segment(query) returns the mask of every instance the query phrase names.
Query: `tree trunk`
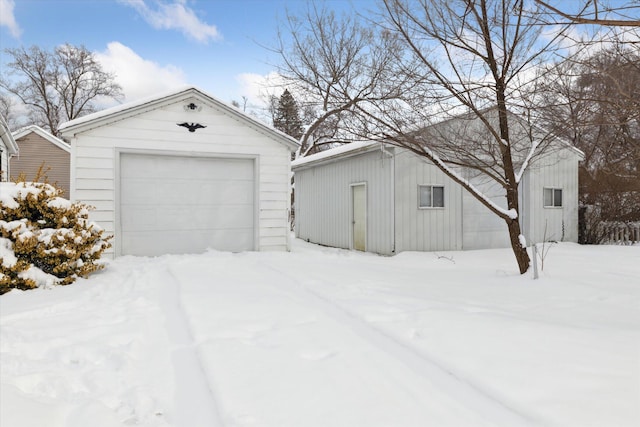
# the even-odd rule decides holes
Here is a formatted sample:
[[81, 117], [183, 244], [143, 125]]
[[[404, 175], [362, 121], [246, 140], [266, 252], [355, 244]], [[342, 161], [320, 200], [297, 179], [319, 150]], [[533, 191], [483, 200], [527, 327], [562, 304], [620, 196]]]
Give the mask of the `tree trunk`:
[[509, 232], [511, 246], [517, 262], [519, 269], [520, 274], [524, 274], [528, 270], [530, 266], [530, 258], [525, 247], [523, 247], [520, 238], [521, 232], [520, 225], [518, 219], [510, 219], [506, 220]]
[[530, 265], [530, 259], [525, 247], [523, 247], [520, 237], [521, 231], [519, 220], [520, 216], [518, 183], [516, 179], [511, 150], [511, 144], [509, 136], [509, 129], [506, 104], [505, 91], [505, 87], [502, 79], [498, 79], [496, 86], [500, 133], [503, 143], [500, 144], [502, 152], [502, 159], [505, 172], [507, 205], [508, 209], [516, 211], [517, 217], [505, 219], [508, 228], [511, 246], [518, 264], [520, 274], [524, 274], [528, 269]]

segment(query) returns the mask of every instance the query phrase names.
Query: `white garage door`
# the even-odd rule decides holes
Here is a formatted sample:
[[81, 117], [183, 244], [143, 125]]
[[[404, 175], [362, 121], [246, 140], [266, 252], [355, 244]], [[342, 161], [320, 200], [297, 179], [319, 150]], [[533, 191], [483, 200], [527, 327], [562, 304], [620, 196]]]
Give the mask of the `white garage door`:
[[184, 157], [149, 154], [121, 153], [120, 160], [120, 237], [122, 255], [144, 255], [151, 256], [165, 254], [198, 253], [203, 252], [209, 248], [227, 251], [254, 250], [254, 159]]

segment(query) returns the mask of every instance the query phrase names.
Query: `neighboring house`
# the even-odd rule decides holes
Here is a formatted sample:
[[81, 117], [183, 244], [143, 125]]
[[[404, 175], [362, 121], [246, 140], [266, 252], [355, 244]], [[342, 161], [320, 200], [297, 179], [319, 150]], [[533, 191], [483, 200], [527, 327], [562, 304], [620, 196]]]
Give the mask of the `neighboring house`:
[[65, 123], [60, 128], [63, 137], [71, 142], [71, 198], [96, 207], [89, 216], [114, 235], [112, 255], [158, 255], [170, 253], [197, 253], [210, 249], [229, 251], [264, 250], [287, 250], [289, 246], [290, 154], [299, 146], [293, 139], [192, 86], [160, 96], [119, 106]]
[[[509, 247], [510, 243], [506, 223], [487, 208], [429, 161], [405, 149], [378, 142], [369, 141], [350, 144], [296, 160], [292, 165], [295, 176], [295, 191], [296, 237], [315, 243], [335, 247], [360, 250], [390, 255], [404, 251], [441, 251]], [[578, 162], [584, 157], [580, 151], [560, 141], [555, 141], [548, 154], [533, 160], [520, 180], [520, 220], [523, 234], [529, 243], [556, 240], [576, 242], [578, 234]], [[503, 189], [483, 183], [482, 179], [460, 169], [460, 174], [499, 206], [507, 207]]]
[[10, 158], [18, 153], [19, 151], [18, 147], [11, 133], [7, 124], [2, 116], [0, 114], [0, 181], [7, 181], [10, 176]]
[[23, 174], [27, 180], [35, 180], [41, 167], [43, 175], [39, 178], [42, 182], [46, 176], [48, 182], [64, 190], [63, 197], [69, 198], [70, 192], [70, 145], [37, 126], [31, 125], [13, 132], [13, 137], [19, 148], [19, 155], [13, 156], [10, 161], [11, 178], [15, 178]]

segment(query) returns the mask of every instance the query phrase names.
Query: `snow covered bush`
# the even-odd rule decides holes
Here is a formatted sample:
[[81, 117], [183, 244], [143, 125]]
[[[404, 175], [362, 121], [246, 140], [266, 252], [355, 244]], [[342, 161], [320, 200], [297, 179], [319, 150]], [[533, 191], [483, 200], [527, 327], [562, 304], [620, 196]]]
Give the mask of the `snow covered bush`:
[[88, 220], [88, 207], [80, 203], [73, 203], [61, 197], [62, 191], [47, 183], [37, 183], [21, 182], [11, 183], [1, 182], [0, 187], [0, 295], [14, 288], [25, 290], [45, 286], [70, 284], [80, 277], [85, 277], [104, 266], [97, 262], [104, 250], [111, 246], [109, 242], [112, 236], [105, 236], [103, 230], [96, 224]]

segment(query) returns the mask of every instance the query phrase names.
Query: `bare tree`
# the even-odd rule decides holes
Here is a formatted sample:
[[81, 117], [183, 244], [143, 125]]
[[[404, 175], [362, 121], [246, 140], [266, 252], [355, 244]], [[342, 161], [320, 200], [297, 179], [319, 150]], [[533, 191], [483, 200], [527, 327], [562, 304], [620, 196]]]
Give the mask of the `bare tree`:
[[[535, 86], [531, 81], [536, 67], [544, 60], [563, 33], [563, 27], [551, 37], [540, 38], [542, 6], [531, 5], [523, 0], [383, 0], [380, 19], [365, 26], [349, 20], [337, 21], [332, 14], [312, 9], [305, 21], [289, 18], [288, 24], [294, 40], [294, 50], [280, 49], [284, 60], [283, 72], [324, 101], [326, 116], [348, 114], [351, 133], [361, 138], [377, 138], [407, 149], [431, 162], [506, 223], [512, 248], [521, 274], [526, 272], [530, 264], [519, 222], [519, 182], [531, 160], [557, 146], [557, 141], [531, 124], [532, 114], [525, 95]], [[505, 203], [497, 203], [483, 192], [483, 188], [492, 190], [501, 189]]]
[[546, 9], [553, 22], [563, 21], [575, 24], [580, 24], [595, 25], [613, 27], [640, 27], [640, 3], [636, 0], [632, 0], [624, 2], [616, 0], [615, 5], [611, 5], [611, 2], [600, 0], [585, 0], [581, 2], [572, 2], [572, 6], [579, 9], [571, 11], [555, 6], [546, 0], [535, 0], [536, 3]]
[[15, 108], [14, 101], [11, 97], [5, 94], [0, 93], [0, 114], [5, 120], [10, 129], [16, 129], [19, 125], [15, 112]]
[[49, 52], [38, 47], [8, 49], [4, 50], [13, 60], [7, 64], [10, 74], [19, 78], [18, 80], [11, 79], [8, 74], [0, 77], [0, 87], [20, 100], [29, 110], [33, 122], [49, 130], [52, 134], [57, 135], [57, 128], [61, 122], [74, 119], [88, 113], [95, 111], [95, 102], [102, 98], [117, 99], [121, 96], [121, 88], [115, 81], [115, 76], [104, 71], [91, 52], [84, 47], [65, 44]]
[[339, 142], [351, 142], [354, 135], [363, 133], [353, 130], [363, 124], [355, 113], [357, 105], [369, 104], [399, 97], [397, 80], [399, 76], [393, 72], [396, 52], [400, 47], [398, 38], [380, 28], [363, 23], [355, 14], [338, 16], [333, 12], [310, 4], [305, 15], [300, 17], [289, 15], [284, 25], [285, 38], [280, 34], [278, 46], [273, 50], [280, 54], [282, 61], [279, 71], [292, 91], [300, 99], [306, 122], [314, 115], [300, 139], [302, 156]]
[[579, 199], [582, 207], [591, 209], [589, 215], [583, 215], [581, 226], [580, 243], [599, 243], [598, 223], [614, 221], [640, 221], [640, 48], [636, 45], [618, 42], [586, 55], [573, 56], [549, 68], [539, 88], [545, 108], [541, 109], [540, 117], [549, 128], [571, 140], [585, 153], [585, 158], [580, 167], [580, 188]]
[[[391, 115], [382, 110], [367, 114], [376, 120], [387, 139], [429, 160], [506, 223], [512, 248], [521, 274], [526, 272], [530, 263], [520, 226], [519, 182], [531, 160], [557, 146], [551, 136], [532, 125], [530, 109], [523, 94], [530, 90], [532, 70], [544, 59], [558, 39], [553, 37], [542, 42], [538, 10], [529, 8], [523, 0], [421, 0], [416, 2], [403, 0], [385, 0], [383, 9], [389, 30], [402, 37], [405, 48], [396, 60], [404, 62], [406, 57], [411, 58], [406, 71], [416, 73], [415, 62], [421, 65], [414, 77], [417, 86], [424, 89], [418, 95], [405, 98], [405, 108]], [[485, 188], [499, 188], [506, 203], [502, 205], [491, 200], [475, 182], [483, 182]], [[406, 127], [407, 110], [412, 114], [413, 129]], [[443, 120], [454, 115], [457, 120]], [[399, 122], [395, 117], [404, 117]]]

